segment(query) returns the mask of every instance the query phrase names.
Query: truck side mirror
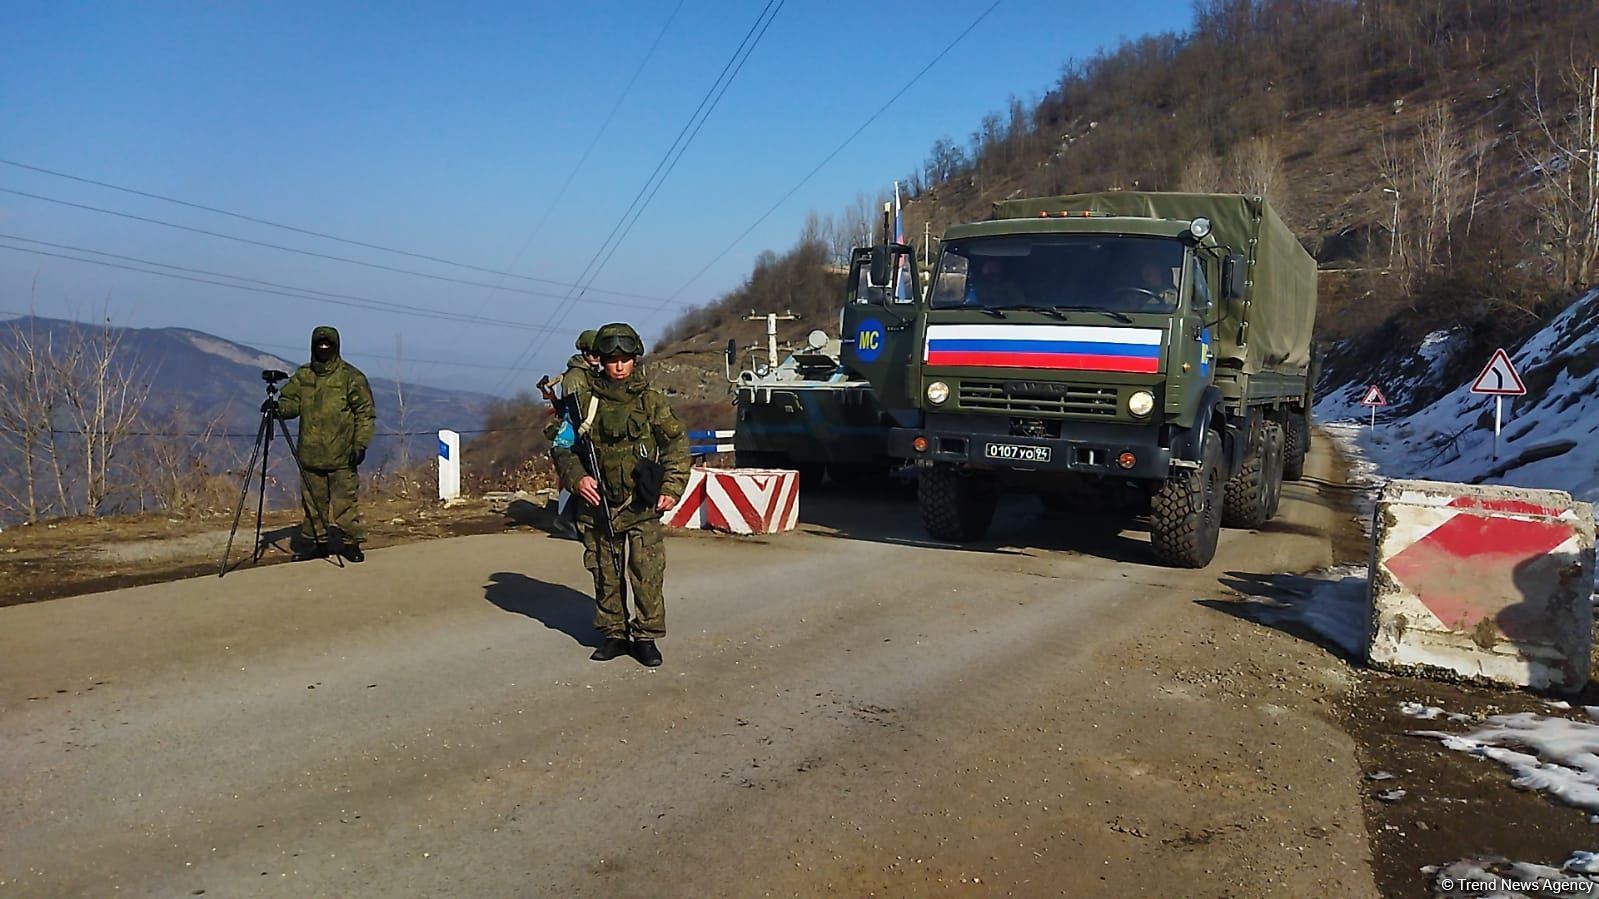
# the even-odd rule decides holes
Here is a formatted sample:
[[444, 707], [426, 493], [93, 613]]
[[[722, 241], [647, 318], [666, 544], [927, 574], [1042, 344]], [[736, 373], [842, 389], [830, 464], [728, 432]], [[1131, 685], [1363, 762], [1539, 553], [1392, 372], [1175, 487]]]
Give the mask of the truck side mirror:
[[1223, 298], [1228, 301], [1240, 300], [1244, 296], [1246, 289], [1247, 263], [1246, 258], [1241, 254], [1230, 254], [1223, 260]]
[[892, 254], [887, 246], [880, 245], [872, 248], [871, 253], [869, 273], [871, 285], [881, 287], [888, 286], [893, 276]]
[[735, 366], [737, 358], [737, 340], [730, 338], [727, 344], [725, 352], [725, 367], [724, 369], [727, 380], [732, 381], [733, 377], [731, 373], [732, 368]]

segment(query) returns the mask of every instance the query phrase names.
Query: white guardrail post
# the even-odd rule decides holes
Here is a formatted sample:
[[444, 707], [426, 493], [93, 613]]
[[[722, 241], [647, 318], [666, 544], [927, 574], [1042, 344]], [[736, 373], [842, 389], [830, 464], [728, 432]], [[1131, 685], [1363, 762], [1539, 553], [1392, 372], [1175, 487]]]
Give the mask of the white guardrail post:
[[456, 498], [460, 495], [460, 435], [452, 430], [439, 430], [438, 435], [439, 440], [438, 449], [438, 483], [440, 500], [448, 500]]

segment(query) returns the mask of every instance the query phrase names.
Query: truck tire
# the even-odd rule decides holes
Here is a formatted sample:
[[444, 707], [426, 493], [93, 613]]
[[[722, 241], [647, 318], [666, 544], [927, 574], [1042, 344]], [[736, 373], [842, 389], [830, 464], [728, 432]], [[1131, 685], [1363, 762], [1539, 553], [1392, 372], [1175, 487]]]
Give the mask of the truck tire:
[[954, 466], [937, 465], [921, 470], [918, 485], [918, 501], [923, 522], [929, 534], [938, 539], [962, 542], [980, 539], [988, 531], [995, 509], [996, 498], [993, 490]]
[[1311, 435], [1307, 413], [1290, 411], [1285, 419], [1284, 430], [1284, 481], [1299, 481], [1303, 478], [1305, 460], [1310, 447]]
[[1202, 450], [1202, 462], [1198, 469], [1178, 469], [1152, 494], [1149, 518], [1152, 548], [1156, 558], [1167, 565], [1186, 568], [1203, 568], [1213, 560], [1219, 538], [1223, 484], [1221, 474], [1222, 460], [1219, 434], [1207, 432]]
[[1226, 481], [1223, 504], [1223, 522], [1227, 527], [1256, 529], [1268, 519], [1268, 505], [1271, 499], [1269, 485], [1272, 462], [1268, 432], [1279, 427], [1273, 422], [1264, 422], [1252, 430], [1241, 468]]

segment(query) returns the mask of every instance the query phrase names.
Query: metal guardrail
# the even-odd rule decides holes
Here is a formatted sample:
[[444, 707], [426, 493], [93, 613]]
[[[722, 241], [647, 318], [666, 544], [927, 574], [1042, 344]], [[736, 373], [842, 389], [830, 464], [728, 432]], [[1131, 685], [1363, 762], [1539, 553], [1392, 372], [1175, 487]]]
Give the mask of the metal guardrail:
[[702, 430], [688, 432], [691, 456], [699, 456], [730, 452], [734, 452], [734, 446], [731, 441], [735, 434], [735, 430]]

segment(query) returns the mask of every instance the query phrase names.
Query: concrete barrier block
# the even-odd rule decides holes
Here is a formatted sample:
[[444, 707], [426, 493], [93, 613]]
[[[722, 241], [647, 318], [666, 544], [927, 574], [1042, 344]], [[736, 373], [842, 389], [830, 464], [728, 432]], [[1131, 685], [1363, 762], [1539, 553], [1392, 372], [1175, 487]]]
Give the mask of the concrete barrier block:
[[725, 469], [694, 467], [688, 487], [676, 505], [661, 517], [671, 527], [710, 529], [744, 535], [777, 533], [791, 530], [797, 525], [799, 504], [799, 476], [797, 471], [781, 469]]
[[1588, 682], [1593, 639], [1594, 527], [1591, 509], [1559, 491], [1397, 480], [1384, 486], [1375, 509], [1369, 583], [1370, 609], [1367, 656], [1373, 666], [1388, 670], [1576, 692]]

